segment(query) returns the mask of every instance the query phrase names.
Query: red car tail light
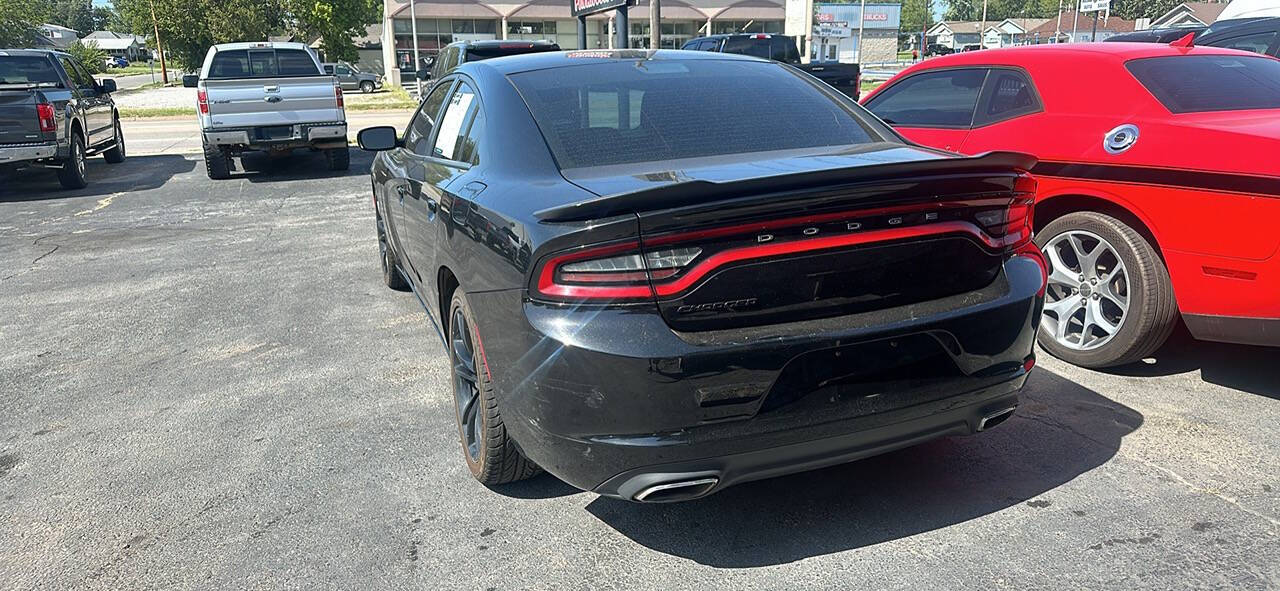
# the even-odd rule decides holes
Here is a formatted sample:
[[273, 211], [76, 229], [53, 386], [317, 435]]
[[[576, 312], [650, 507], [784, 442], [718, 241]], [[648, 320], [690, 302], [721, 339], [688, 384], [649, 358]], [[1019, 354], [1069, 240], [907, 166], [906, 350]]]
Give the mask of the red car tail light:
[[209, 114], [209, 104], [206, 90], [200, 88], [197, 92], [198, 106], [200, 113], [205, 115]]
[[561, 301], [645, 300], [653, 297], [643, 255], [639, 252], [639, 242], [632, 241], [624, 243], [591, 247], [553, 256], [543, 264], [537, 276], [536, 290], [539, 295]]
[[336, 79], [334, 83], [335, 94], [337, 106], [339, 108], [345, 109], [343, 91], [339, 82]]
[[55, 132], [57, 127], [54, 108], [50, 103], [42, 103], [36, 105], [39, 128], [40, 132]]

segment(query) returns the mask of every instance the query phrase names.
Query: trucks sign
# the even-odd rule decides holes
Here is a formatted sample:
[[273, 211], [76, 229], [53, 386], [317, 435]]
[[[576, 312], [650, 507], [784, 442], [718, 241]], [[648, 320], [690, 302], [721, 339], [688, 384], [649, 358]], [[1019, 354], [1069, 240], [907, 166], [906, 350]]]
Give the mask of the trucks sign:
[[630, 5], [632, 0], [572, 0], [571, 9], [571, 13], [573, 17], [578, 17], [598, 13], [606, 10], [619, 8]]

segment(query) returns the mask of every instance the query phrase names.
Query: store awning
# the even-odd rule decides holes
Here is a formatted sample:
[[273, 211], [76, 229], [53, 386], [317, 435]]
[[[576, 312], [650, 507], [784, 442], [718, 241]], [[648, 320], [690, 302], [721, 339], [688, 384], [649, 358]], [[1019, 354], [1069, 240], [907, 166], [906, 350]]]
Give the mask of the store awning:
[[[428, 1], [418, 0], [414, 9], [417, 18], [462, 18], [493, 19], [500, 18], [501, 14], [489, 7], [479, 2], [464, 0], [432, 0]], [[397, 9], [392, 9], [391, 16], [397, 18], [409, 18], [410, 12], [407, 1]], [[567, 6], [565, 10], [567, 14]]]
[[[708, 18], [706, 13], [694, 8], [690, 4], [676, 0], [661, 0], [660, 10], [662, 20], [687, 20], [704, 21]], [[641, 19], [648, 21], [650, 0], [638, 0], [637, 5], [632, 7], [628, 11], [629, 19]]]
[[732, 4], [722, 10], [711, 15], [716, 20], [769, 20], [774, 21], [785, 20], [785, 8], [782, 2], [770, 0], [743, 0]]

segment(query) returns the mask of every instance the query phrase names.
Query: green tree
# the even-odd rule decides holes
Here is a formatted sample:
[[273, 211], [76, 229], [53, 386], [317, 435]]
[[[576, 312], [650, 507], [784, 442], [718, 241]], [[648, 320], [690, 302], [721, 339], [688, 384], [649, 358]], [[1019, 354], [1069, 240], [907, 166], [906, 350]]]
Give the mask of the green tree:
[[77, 31], [82, 36], [94, 31], [95, 25], [91, 3], [87, 0], [36, 0], [49, 5], [49, 22], [55, 24], [67, 27]]
[[0, 0], [0, 47], [26, 47], [32, 44], [39, 33], [37, 27], [47, 19], [49, 6], [44, 2], [34, 2], [30, 0]]
[[1147, 18], [1153, 19], [1162, 15], [1180, 4], [1182, 0], [1113, 0], [1112, 5], [1112, 14], [1128, 19]]
[[105, 64], [108, 54], [104, 50], [100, 49], [95, 41], [89, 40], [87, 43], [80, 41], [75, 42], [67, 48], [67, 52], [74, 57], [85, 66], [88, 71], [93, 74], [102, 73], [106, 69]]
[[905, 33], [918, 33], [934, 23], [932, 15], [932, 0], [903, 0], [901, 11], [901, 30]]
[[382, 0], [282, 0], [293, 29], [305, 38], [317, 37], [321, 38], [327, 61], [342, 60], [354, 61], [358, 58], [357, 49], [352, 41], [352, 37], [363, 36], [368, 26], [379, 21], [382, 13]]

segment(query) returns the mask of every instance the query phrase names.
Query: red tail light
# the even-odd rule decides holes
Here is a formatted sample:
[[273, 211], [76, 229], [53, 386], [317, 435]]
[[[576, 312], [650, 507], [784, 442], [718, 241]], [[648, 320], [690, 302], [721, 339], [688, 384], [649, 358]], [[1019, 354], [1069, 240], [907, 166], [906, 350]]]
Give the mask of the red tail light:
[[202, 89], [197, 90], [198, 107], [201, 114], [209, 114], [209, 104], [206, 90]]
[[341, 86], [339, 82], [335, 80], [334, 84], [335, 94], [337, 106], [339, 108], [345, 109], [344, 99], [343, 92]]
[[54, 108], [50, 103], [42, 103], [37, 105], [37, 113], [39, 128], [40, 132], [55, 132], [57, 127]]

